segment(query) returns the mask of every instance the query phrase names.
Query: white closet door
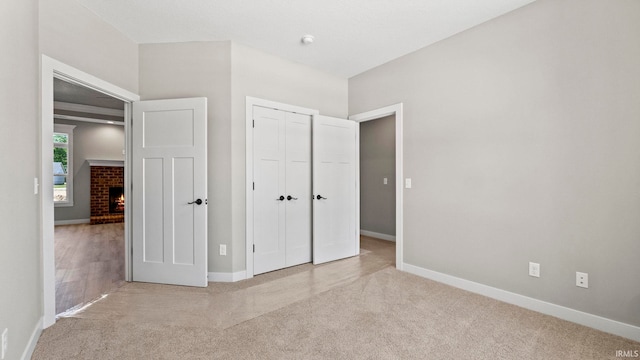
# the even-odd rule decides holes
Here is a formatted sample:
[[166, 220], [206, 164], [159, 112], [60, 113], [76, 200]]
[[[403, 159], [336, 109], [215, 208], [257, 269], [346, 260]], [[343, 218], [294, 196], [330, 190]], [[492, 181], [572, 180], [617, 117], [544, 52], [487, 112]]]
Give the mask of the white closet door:
[[286, 136], [285, 119], [285, 113], [277, 110], [254, 106], [253, 110], [254, 122], [254, 194], [254, 275], [286, 267], [286, 230], [285, 213], [286, 209], [285, 176], [286, 165], [285, 158], [285, 140]]
[[343, 119], [314, 115], [313, 120], [313, 193], [315, 197], [313, 201], [313, 263], [318, 264], [357, 255], [359, 247], [356, 224], [356, 149], [357, 143], [355, 122]]
[[291, 266], [311, 262], [312, 252], [311, 205], [311, 119], [309, 115], [305, 115], [286, 112], [286, 195], [286, 266]]

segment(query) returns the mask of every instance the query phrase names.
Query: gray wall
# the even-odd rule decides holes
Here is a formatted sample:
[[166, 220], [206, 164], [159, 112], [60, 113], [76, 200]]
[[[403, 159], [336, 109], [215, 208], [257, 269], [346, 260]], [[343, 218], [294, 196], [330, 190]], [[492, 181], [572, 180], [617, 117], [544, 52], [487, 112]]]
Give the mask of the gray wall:
[[[245, 270], [245, 223], [245, 96], [252, 96], [311, 108], [322, 109], [322, 113], [347, 116], [347, 80], [337, 78], [307, 67], [233, 43], [226, 42], [199, 42], [140, 45], [140, 94], [143, 100], [203, 96], [208, 98], [208, 141], [209, 243], [209, 272], [235, 272]], [[219, 244], [227, 244], [227, 256], [218, 255]]]
[[[396, 184], [395, 177], [395, 115], [360, 123], [360, 229], [387, 235], [394, 236], [396, 231], [395, 214], [395, 188]], [[388, 184], [383, 184], [383, 178], [387, 178]]]
[[132, 92], [137, 93], [138, 87], [138, 45], [93, 13], [74, 0], [39, 0], [40, 51], [46, 55]]
[[5, 175], [0, 178], [0, 188], [3, 189], [0, 210], [0, 282], [0, 332], [7, 327], [9, 341], [7, 359], [20, 359], [42, 315], [42, 297], [39, 230], [39, 197], [34, 194], [34, 178], [39, 173], [38, 138], [39, 121], [38, 48], [37, 0], [2, 0], [0, 4], [0, 46], [2, 53], [0, 60], [0, 110], [0, 150]]
[[56, 120], [54, 123], [75, 125], [73, 136], [73, 177], [74, 207], [55, 207], [54, 216], [54, 221], [90, 219], [90, 167], [86, 159], [115, 160], [124, 160], [123, 151], [125, 147], [124, 127], [120, 126], [76, 121]]
[[231, 244], [231, 129], [231, 111], [230, 107], [231, 77], [230, 42], [200, 42], [140, 45], [140, 95], [143, 100], [192, 97], [207, 97], [208, 101], [208, 216], [208, 266], [210, 272], [231, 272], [231, 256], [218, 256], [218, 244]]
[[231, 123], [232, 139], [231, 157], [232, 177], [232, 234], [233, 240], [231, 253], [234, 272], [245, 270], [245, 150], [245, 138], [245, 97], [250, 96], [319, 110], [323, 115], [347, 117], [348, 80], [250, 48], [236, 43], [232, 43], [232, 119]]
[[[640, 322], [640, 260], [640, 220], [640, 120], [640, 2], [635, 0], [541, 0], [443, 41], [349, 79], [349, 113], [357, 113], [399, 102], [404, 102], [404, 176], [413, 179], [413, 188], [404, 190], [404, 258], [407, 263], [638, 326]], [[575, 271], [589, 272], [590, 289], [575, 287]], [[527, 276], [528, 261], [541, 263], [541, 278]]]

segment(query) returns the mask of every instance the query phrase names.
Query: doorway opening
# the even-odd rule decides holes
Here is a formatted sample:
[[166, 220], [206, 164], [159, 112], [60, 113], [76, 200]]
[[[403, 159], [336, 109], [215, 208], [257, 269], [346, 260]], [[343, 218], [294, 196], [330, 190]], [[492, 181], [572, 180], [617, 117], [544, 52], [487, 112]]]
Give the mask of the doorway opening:
[[[387, 125], [384, 132], [390, 133], [389, 125], [393, 120], [394, 137], [393, 146], [394, 150], [393, 159], [394, 174], [387, 177], [387, 185], [384, 184], [384, 174], [381, 179], [375, 177], [373, 181], [380, 181], [383, 185], [388, 187], [387, 190], [396, 192], [393, 197], [395, 201], [389, 202], [388, 199], [384, 202], [388, 213], [390, 205], [395, 207], [393, 219], [395, 226], [390, 226], [387, 222], [384, 228], [375, 228], [382, 229], [378, 231], [367, 229], [360, 229], [366, 231], [358, 235], [374, 235], [385, 240], [395, 240], [395, 265], [398, 270], [403, 270], [403, 160], [403, 103], [398, 103], [393, 105], [349, 116], [349, 119], [361, 124], [371, 121], [382, 120], [375, 125]], [[357, 184], [358, 203], [362, 204], [361, 196], [362, 180], [363, 174], [359, 173]], [[362, 209], [360, 207], [357, 218], [359, 226], [362, 222]], [[389, 234], [383, 232], [390, 232], [395, 227], [395, 239]], [[391, 170], [387, 163], [385, 170], [388, 174]], [[372, 217], [368, 217], [364, 222], [370, 221]], [[362, 141], [361, 134], [359, 131], [359, 141]], [[389, 177], [393, 177], [393, 185], [389, 185], [392, 181]], [[374, 232], [366, 233], [367, 230]], [[358, 157], [362, 156], [359, 152]], [[391, 220], [387, 218], [386, 221]]]
[[[395, 216], [395, 184], [396, 180], [395, 171], [395, 115], [390, 115], [385, 117], [360, 123], [360, 225], [361, 240], [369, 239], [374, 240], [384, 240], [394, 247], [396, 229]], [[361, 241], [361, 248], [365, 242]]]
[[[73, 188], [78, 186], [79, 179], [74, 177], [77, 173], [62, 166], [57, 167], [59, 173], [54, 173], [54, 162], [52, 157], [54, 145], [54, 118], [59, 122], [106, 125], [110, 125], [112, 129], [116, 124], [108, 124], [116, 119], [102, 119], [87, 115], [86, 111], [66, 113], [62, 111], [54, 115], [55, 101], [63, 99], [61, 93], [55, 94], [56, 82], [61, 86], [69, 84], [88, 91], [94, 91], [105, 99], [113, 98], [122, 103], [120, 126], [120, 135], [124, 129], [124, 147], [120, 147], [120, 166], [124, 173], [123, 188], [130, 188], [129, 170], [130, 144], [129, 131], [131, 108], [131, 102], [139, 100], [139, 96], [44, 55], [42, 59], [41, 86], [41, 112], [40, 185], [37, 189], [40, 193], [40, 217], [44, 316], [42, 326], [46, 328], [54, 324], [56, 316], [56, 264], [55, 231], [56, 217], [55, 208], [71, 208], [80, 203], [78, 197], [73, 197]], [[124, 214], [115, 214], [123, 218], [123, 243], [115, 245], [124, 255], [124, 280], [129, 281], [131, 277], [130, 256], [130, 225], [131, 212], [125, 205]], [[76, 225], [83, 222], [85, 227], [88, 219], [71, 216], [65, 221], [60, 217], [59, 225]], [[54, 204], [54, 182], [58, 186], [67, 184], [60, 199], [67, 203]], [[86, 165], [86, 162], [78, 162], [75, 167]], [[73, 162], [73, 154], [69, 158]]]
[[[54, 78], [54, 139], [54, 232], [56, 316], [84, 305], [122, 285], [125, 279], [124, 232], [124, 161], [125, 149], [124, 112], [125, 102], [81, 85], [71, 83], [59, 78]], [[59, 128], [66, 132], [58, 132]]]

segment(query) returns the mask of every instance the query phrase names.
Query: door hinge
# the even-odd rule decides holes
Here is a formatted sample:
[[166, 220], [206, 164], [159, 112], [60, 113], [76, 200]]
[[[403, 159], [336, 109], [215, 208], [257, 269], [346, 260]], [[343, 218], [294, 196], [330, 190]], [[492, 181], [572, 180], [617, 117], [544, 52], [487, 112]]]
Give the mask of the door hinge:
[[255, 128], [255, 120], [252, 120], [252, 127]]
[[255, 190], [255, 182], [253, 182], [253, 190]]
[[253, 244], [253, 251], [255, 254], [255, 244]]

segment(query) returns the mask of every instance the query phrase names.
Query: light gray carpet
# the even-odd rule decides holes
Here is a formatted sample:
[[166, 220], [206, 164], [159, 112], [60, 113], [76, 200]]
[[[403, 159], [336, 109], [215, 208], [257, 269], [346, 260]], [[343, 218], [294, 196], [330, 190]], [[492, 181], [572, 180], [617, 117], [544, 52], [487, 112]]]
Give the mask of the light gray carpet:
[[[395, 270], [390, 264], [388, 254], [382, 256], [374, 251], [342, 264], [316, 267], [308, 265], [234, 284], [216, 284], [205, 290], [145, 284], [127, 284], [111, 296], [93, 306], [78, 318], [63, 318], [42, 334], [32, 359], [616, 359], [616, 350], [640, 350], [639, 343], [517, 307]], [[331, 267], [346, 264], [362, 270], [361, 276], [331, 283], [316, 292], [309, 290], [307, 295], [296, 298], [287, 297], [283, 304], [268, 300], [279, 281], [283, 287], [293, 276], [293, 285], [299, 276], [313, 278], [332, 275]], [[233, 322], [217, 320], [236, 317], [226, 315], [223, 307], [233, 303], [235, 308], [245, 306], [255, 312], [256, 316]], [[135, 299], [136, 315], [113, 309], [130, 306], [128, 291], [138, 294], [150, 293], [147, 313]], [[176, 308], [164, 301], [179, 294]], [[189, 298], [193, 298], [195, 312], [190, 314]], [[163, 313], [164, 317], [153, 315]]]

